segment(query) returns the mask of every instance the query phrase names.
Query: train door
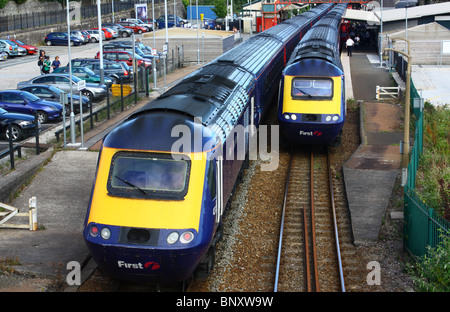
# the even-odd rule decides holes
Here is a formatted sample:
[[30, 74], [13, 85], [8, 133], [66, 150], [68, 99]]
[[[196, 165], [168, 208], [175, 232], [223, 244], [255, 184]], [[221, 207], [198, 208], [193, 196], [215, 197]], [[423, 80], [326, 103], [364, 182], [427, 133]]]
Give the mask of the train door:
[[216, 213], [216, 223], [220, 223], [222, 215], [223, 215], [224, 208], [223, 197], [223, 156], [219, 156], [216, 160], [216, 205], [215, 209]]

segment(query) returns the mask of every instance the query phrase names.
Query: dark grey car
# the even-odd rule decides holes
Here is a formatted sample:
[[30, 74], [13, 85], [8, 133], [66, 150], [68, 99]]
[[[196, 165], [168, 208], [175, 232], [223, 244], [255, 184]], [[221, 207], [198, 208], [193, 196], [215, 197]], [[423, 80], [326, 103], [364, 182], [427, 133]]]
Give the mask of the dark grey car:
[[[121, 78], [123, 82], [128, 82], [133, 81], [133, 70], [126, 63], [107, 60], [103, 60], [103, 66], [105, 75], [113, 79], [113, 83], [119, 84]], [[95, 73], [99, 75], [100, 73], [100, 59], [72, 59], [72, 66], [79, 66], [86, 67], [90, 69]]]

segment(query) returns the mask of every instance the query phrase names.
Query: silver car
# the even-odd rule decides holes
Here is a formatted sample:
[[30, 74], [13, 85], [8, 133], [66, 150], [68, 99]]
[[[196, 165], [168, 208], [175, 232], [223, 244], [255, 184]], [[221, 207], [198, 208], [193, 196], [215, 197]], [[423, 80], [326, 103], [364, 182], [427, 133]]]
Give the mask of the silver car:
[[[91, 38], [91, 42], [99, 42], [99, 31], [97, 30], [85, 30], [90, 34]], [[106, 41], [106, 38], [104, 33], [102, 30], [102, 40], [105, 41]]]
[[5, 52], [0, 52], [0, 61], [3, 61], [7, 59], [8, 58], [8, 54]]
[[81, 40], [83, 43], [84, 44], [88, 43], [89, 41], [88, 37], [81, 32], [82, 31], [72, 31], [71, 30], [70, 35], [75, 37]]
[[[55, 74], [51, 74], [41, 75], [33, 78], [27, 81], [19, 82], [17, 86], [18, 89], [22, 87], [31, 85], [40, 84], [51, 85], [67, 93], [70, 93], [70, 76], [67, 74]], [[91, 101], [95, 101], [101, 99], [107, 95], [108, 91], [106, 85], [102, 85], [94, 83], [86, 83], [86, 88], [82, 91], [82, 95], [89, 97]], [[72, 92], [76, 94], [79, 93], [77, 87], [77, 83], [82, 80], [72, 74]]]
[[18, 51], [18, 47], [17, 44], [11, 44], [9, 40], [0, 39], [0, 52], [6, 52], [8, 55], [8, 57], [18, 56], [19, 55]]

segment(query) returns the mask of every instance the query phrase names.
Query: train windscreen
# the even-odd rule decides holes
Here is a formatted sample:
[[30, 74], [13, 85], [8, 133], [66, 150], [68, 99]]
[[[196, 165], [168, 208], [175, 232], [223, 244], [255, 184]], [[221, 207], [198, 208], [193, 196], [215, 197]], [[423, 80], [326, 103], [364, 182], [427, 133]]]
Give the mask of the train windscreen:
[[126, 152], [120, 152], [115, 154], [112, 160], [108, 182], [108, 190], [110, 194], [122, 197], [165, 198], [182, 198], [186, 195], [190, 169], [190, 160], [176, 160], [167, 155]]
[[328, 99], [332, 98], [333, 94], [333, 80], [325, 78], [320, 79], [314, 78], [308, 78], [300, 77], [293, 79], [292, 85], [292, 97], [295, 99]]

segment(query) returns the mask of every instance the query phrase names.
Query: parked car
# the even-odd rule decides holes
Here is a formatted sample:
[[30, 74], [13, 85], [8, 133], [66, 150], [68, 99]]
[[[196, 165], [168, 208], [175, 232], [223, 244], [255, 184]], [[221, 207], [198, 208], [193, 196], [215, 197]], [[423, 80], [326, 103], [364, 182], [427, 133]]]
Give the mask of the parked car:
[[[72, 74], [77, 77], [87, 82], [94, 83], [100, 83], [101, 79], [100, 75], [95, 74], [93, 71], [87, 68], [83, 67], [72, 67]], [[69, 72], [69, 67], [59, 67], [59, 68], [53, 71], [53, 73], [64, 73], [68, 74]], [[104, 79], [104, 83], [109, 87], [112, 83], [113, 82], [111, 78], [105, 76]]]
[[[133, 70], [124, 62], [119, 62], [108, 60], [104, 60], [103, 63], [104, 74], [112, 79], [114, 84], [119, 84], [121, 79], [124, 82], [128, 82], [133, 80]], [[99, 76], [100, 72], [100, 59], [72, 59], [72, 66], [77, 67], [85, 67], [90, 69]]]
[[[65, 92], [53, 86], [49, 85], [30, 85], [19, 88], [21, 90], [29, 92], [42, 99], [49, 101], [60, 103], [60, 94]], [[78, 93], [72, 95], [74, 100], [73, 103], [75, 113], [79, 112], [80, 98]], [[90, 107], [91, 102], [89, 98], [85, 96], [82, 96], [83, 111], [87, 111]], [[70, 115], [71, 105], [71, 97], [69, 92], [68, 95], [68, 103], [65, 110], [66, 111], [66, 115]]]
[[[91, 42], [99, 42], [100, 38], [99, 31], [98, 29], [94, 30], [90, 29], [92, 30], [85, 30], [90, 34], [91, 38]], [[106, 40], [106, 37], [104, 32], [102, 30], [101, 34], [102, 36], [102, 40]]]
[[113, 27], [114, 28], [118, 31], [119, 37], [130, 37], [134, 32], [133, 30], [129, 28], [125, 28], [125, 27], [119, 24], [115, 23], [102, 23], [102, 25], [109, 28]]
[[[11, 124], [12, 140], [15, 142], [33, 135], [35, 135], [35, 126], [34, 121], [35, 117], [31, 115], [28, 115], [16, 113], [12, 113], [0, 108], [0, 132], [2, 137], [9, 140], [8, 124]], [[38, 131], [40, 131], [41, 126], [38, 122]]]
[[90, 34], [86, 31], [88, 30], [82, 30], [80, 31], [84, 34], [83, 35], [87, 37], [88, 41], [89, 42], [87, 43], [92, 42]]
[[25, 48], [21, 47], [15, 42], [12, 41], [8, 39], [5, 39], [6, 42], [14, 48], [12, 49], [17, 49], [19, 57], [20, 56], [28, 55], [27, 54], [27, 50]]
[[88, 36], [81, 31], [79, 30], [74, 30], [70, 32], [70, 35], [77, 38], [81, 40], [83, 44], [87, 44], [89, 41]]
[[[58, 74], [50, 73], [52, 74], [41, 75], [33, 78], [27, 81], [19, 82], [17, 86], [18, 90], [19, 89], [24, 86], [39, 84], [51, 85], [57, 87], [68, 94], [72, 88], [72, 93], [79, 93], [77, 90], [77, 83], [82, 80], [72, 74], [72, 81], [73, 85], [70, 87], [70, 76], [67, 74]], [[86, 83], [86, 89], [82, 90], [82, 95], [86, 96], [92, 101], [98, 100], [106, 96], [108, 91], [106, 85], [102, 85], [94, 83]]]
[[115, 28], [111, 27], [105, 27], [106, 30], [111, 33], [112, 37], [112, 39], [116, 39], [119, 35], [118, 31]]
[[23, 56], [27, 55], [27, 50], [25, 48], [18, 46], [17, 45], [18, 49], [18, 52], [19, 56]]
[[[131, 52], [127, 51], [104, 51], [103, 54], [103, 58], [109, 60], [126, 62], [128, 66], [133, 66], [133, 57]], [[151, 67], [151, 62], [149, 59], [145, 59], [139, 56], [140, 55], [135, 55], [136, 61], [137, 59], [137, 64], [138, 66]], [[100, 52], [98, 52], [95, 58], [99, 59]]]
[[19, 40], [15, 39], [11, 39], [11, 41], [15, 42], [18, 46], [26, 49], [28, 54], [33, 54], [37, 53], [38, 50], [36, 46], [28, 45]]
[[[119, 42], [108, 43], [103, 46], [103, 50], [106, 51], [127, 51], [132, 53], [133, 49], [133, 46], [131, 41], [125, 42], [127, 41], [117, 41]], [[136, 54], [142, 58], [147, 59], [153, 62], [157, 65], [159, 62], [159, 55], [155, 56], [154, 57], [151, 53], [151, 48], [145, 49], [144, 51], [139, 47], [145, 47], [143, 48], [147, 47], [140, 42], [136, 42], [135, 45], [135, 54]]]
[[[105, 36], [106, 40], [109, 40], [113, 38], [112, 33], [107, 30], [106, 28], [102, 28], [102, 30]], [[91, 30], [98, 30], [98, 28], [91, 28]]]
[[126, 28], [132, 29], [134, 32], [135, 33], [141, 34], [145, 32], [147, 32], [147, 28], [145, 27], [140, 26], [137, 24], [133, 22], [124, 21], [120, 21], [119, 24]]
[[153, 28], [153, 24], [143, 22], [141, 19], [133, 18], [128, 18], [123, 21], [133, 22], [137, 24], [139, 26], [146, 27], [147, 29], [147, 31], [152, 31], [154, 27]]
[[0, 54], [0, 61], [3, 61], [7, 59], [8, 58], [8, 54], [5, 52], [1, 51]]
[[0, 91], [0, 107], [9, 112], [31, 115], [33, 116], [37, 114], [38, 123], [44, 123], [50, 120], [58, 119], [62, 117], [62, 105], [57, 103], [44, 100], [26, 91], [18, 90], [7, 90], [3, 91]]
[[[188, 21], [178, 16], [171, 15], [167, 15], [167, 20], [168, 28], [175, 27], [173, 26], [179, 27], [183, 27]], [[165, 28], [165, 17], [166, 16], [162, 15], [157, 19], [158, 27], [159, 28]]]
[[215, 20], [213, 19], [208, 18], [204, 18], [203, 20], [204, 24], [204, 28], [207, 29], [215, 29], [216, 25]]
[[0, 51], [5, 52], [8, 54], [8, 58], [9, 58], [20, 55], [19, 54], [18, 49], [18, 46], [13, 44], [9, 43], [9, 40], [0, 39]]
[[[69, 38], [68, 37], [67, 33], [63, 32], [51, 32], [53, 33], [49, 33], [45, 38], [44, 41], [48, 46], [55, 45], [68, 45]], [[71, 46], [76, 45], [80, 45], [84, 43], [79, 39], [73, 36], [70, 36], [70, 44]]]

